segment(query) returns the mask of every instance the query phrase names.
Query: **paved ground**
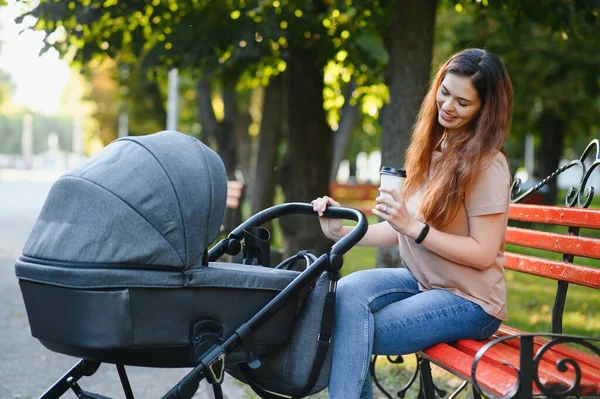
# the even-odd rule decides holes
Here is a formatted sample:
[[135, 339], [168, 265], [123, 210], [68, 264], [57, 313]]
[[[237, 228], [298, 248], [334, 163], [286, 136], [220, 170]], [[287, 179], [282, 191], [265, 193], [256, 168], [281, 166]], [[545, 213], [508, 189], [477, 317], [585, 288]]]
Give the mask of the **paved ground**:
[[[14, 261], [20, 254], [28, 234], [40, 210], [51, 184], [47, 181], [9, 181], [0, 174], [0, 399], [23, 398], [37, 398], [58, 378], [66, 372], [78, 359], [51, 352], [43, 347], [37, 340], [31, 337], [25, 309], [14, 273]], [[159, 398], [187, 373], [190, 369], [152, 369], [129, 367], [127, 369], [136, 398]], [[94, 376], [80, 381], [82, 388], [114, 398], [124, 398], [115, 367], [104, 363]], [[224, 382], [224, 396], [229, 399], [245, 398], [244, 391], [229, 378]], [[212, 391], [204, 382], [194, 399], [212, 398]], [[75, 398], [74, 393], [66, 393], [63, 398]]]

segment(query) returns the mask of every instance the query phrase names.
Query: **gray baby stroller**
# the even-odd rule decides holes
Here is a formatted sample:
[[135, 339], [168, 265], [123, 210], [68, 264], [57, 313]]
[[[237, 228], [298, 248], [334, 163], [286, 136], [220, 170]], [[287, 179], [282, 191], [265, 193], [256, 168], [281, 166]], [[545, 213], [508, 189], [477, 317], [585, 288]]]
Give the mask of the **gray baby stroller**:
[[[145, 136], [119, 139], [83, 164], [60, 178], [53, 186], [16, 266], [16, 272], [26, 307], [32, 335], [50, 350], [82, 359], [40, 397], [47, 399], [59, 397], [71, 389], [81, 398], [104, 398], [98, 394], [84, 391], [77, 382], [83, 377], [93, 375], [101, 363], [116, 364], [126, 398], [134, 398], [125, 370], [126, 365], [150, 367], [192, 367], [191, 372], [166, 394], [164, 398], [191, 398], [204, 377], [213, 385], [216, 397], [222, 397], [220, 386], [226, 371], [250, 385], [263, 397], [302, 397], [324, 388], [328, 378], [328, 351], [332, 333], [336, 283], [344, 254], [362, 238], [368, 228], [365, 216], [357, 210], [331, 207], [325, 215], [359, 222], [353, 232], [331, 247], [330, 251], [318, 257], [304, 251], [273, 267], [268, 267], [266, 240], [261, 240], [261, 225], [284, 215], [297, 214], [315, 215], [310, 204], [290, 203], [275, 206], [252, 216], [209, 250], [209, 246], [219, 234], [225, 208], [227, 184], [224, 166], [218, 155], [193, 137], [171, 131]], [[224, 254], [235, 255], [241, 252], [244, 258], [240, 264], [218, 261]], [[301, 272], [287, 269], [298, 259], [306, 260], [307, 268]]]

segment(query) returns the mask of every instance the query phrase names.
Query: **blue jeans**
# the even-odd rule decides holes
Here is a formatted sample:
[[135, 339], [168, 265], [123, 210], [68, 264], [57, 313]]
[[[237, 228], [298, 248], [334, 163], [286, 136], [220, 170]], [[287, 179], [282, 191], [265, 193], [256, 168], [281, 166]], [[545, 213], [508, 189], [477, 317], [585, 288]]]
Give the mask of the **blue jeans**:
[[336, 320], [332, 351], [332, 367], [328, 390], [329, 398], [336, 399], [372, 398], [371, 382], [368, 373], [371, 355], [402, 355], [416, 352], [440, 342], [449, 342], [461, 339], [483, 339], [489, 337], [499, 328], [501, 321], [485, 312], [479, 305], [445, 290], [435, 289], [420, 292], [417, 281], [408, 269], [371, 269], [353, 273], [339, 280], [337, 293]]

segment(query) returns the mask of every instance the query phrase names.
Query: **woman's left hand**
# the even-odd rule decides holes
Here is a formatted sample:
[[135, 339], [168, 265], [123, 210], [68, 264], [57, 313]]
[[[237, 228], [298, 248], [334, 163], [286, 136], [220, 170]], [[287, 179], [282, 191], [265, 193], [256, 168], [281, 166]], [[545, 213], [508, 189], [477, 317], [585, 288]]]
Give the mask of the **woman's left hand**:
[[380, 188], [380, 192], [388, 194], [394, 199], [391, 199], [387, 196], [381, 195], [376, 198], [376, 205], [372, 212], [389, 223], [395, 230], [414, 239], [417, 237], [423, 226], [423, 224], [411, 216], [408, 211], [404, 202], [399, 193], [392, 189]]

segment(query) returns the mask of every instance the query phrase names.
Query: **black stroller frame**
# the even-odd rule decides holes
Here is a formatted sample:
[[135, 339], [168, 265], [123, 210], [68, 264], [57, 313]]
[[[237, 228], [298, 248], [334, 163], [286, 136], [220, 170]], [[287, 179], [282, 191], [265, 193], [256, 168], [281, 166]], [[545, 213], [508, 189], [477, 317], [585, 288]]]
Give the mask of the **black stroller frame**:
[[[288, 298], [298, 294], [317, 279], [322, 273], [328, 272], [330, 280], [329, 292], [335, 294], [338, 276], [343, 263], [343, 255], [361, 240], [368, 228], [368, 223], [364, 214], [358, 210], [340, 207], [328, 207], [323, 216], [356, 221], [357, 225], [351, 232], [333, 245], [329, 252], [321, 255], [250, 319], [238, 327], [233, 334], [223, 340], [216, 329], [211, 330], [210, 325], [195, 336], [193, 345], [199, 343], [195, 348], [197, 364], [180, 382], [164, 395], [162, 399], [189, 399], [195, 394], [201, 381], [205, 378], [213, 387], [216, 398], [222, 398], [222, 391], [220, 386], [223, 381], [225, 368], [225, 359], [235, 348], [244, 347], [248, 367], [254, 368], [261, 364], [255, 352], [253, 334], [272, 318], [283, 306]], [[237, 255], [242, 250], [243, 231], [249, 228], [258, 227], [279, 217], [295, 214], [315, 215], [312, 205], [304, 203], [286, 203], [269, 208], [254, 215], [236, 228], [224, 239], [215, 244], [208, 252], [209, 261], [214, 262], [226, 254]], [[50, 387], [40, 398], [45, 399], [59, 398], [70, 389], [81, 399], [108, 399], [101, 395], [85, 391], [76, 383], [83, 377], [93, 375], [100, 366], [100, 362], [82, 359]], [[328, 320], [327, 333], [319, 335], [319, 347], [325, 349], [322, 356], [317, 356], [314, 362], [311, 378], [318, 374], [331, 339], [332, 320]], [[117, 369], [126, 398], [133, 399], [134, 396], [123, 364], [116, 364]], [[278, 398], [283, 397], [262, 391], [260, 396]], [[261, 389], [250, 382], [253, 389]], [[205, 350], [207, 343], [211, 345]], [[315, 375], [315, 366], [318, 370]]]

